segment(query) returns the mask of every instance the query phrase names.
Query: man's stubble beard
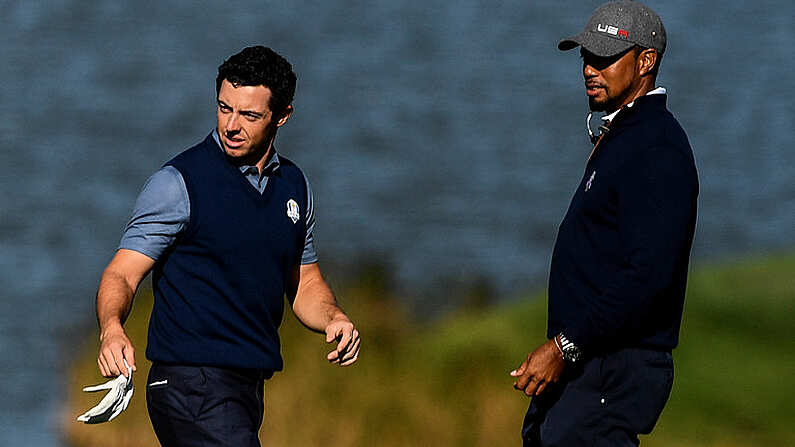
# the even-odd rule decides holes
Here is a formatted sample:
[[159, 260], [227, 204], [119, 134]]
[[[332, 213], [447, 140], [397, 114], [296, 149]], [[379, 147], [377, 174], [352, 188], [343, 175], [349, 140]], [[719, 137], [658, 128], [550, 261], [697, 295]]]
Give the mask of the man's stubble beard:
[[611, 105], [609, 100], [605, 101], [598, 102], [593, 96], [588, 98], [589, 103], [589, 107], [590, 111], [595, 112], [607, 112], [608, 110], [612, 111], [614, 110], [610, 110]]

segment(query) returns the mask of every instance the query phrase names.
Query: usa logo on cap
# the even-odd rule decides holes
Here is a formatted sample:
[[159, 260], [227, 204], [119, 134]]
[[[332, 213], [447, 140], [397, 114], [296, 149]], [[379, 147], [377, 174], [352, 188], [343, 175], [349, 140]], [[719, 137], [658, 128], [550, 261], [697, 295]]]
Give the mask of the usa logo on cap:
[[610, 25], [604, 25], [600, 23], [597, 26], [597, 31], [609, 34], [620, 38], [629, 39], [629, 34], [627, 30], [618, 28], [618, 27]]

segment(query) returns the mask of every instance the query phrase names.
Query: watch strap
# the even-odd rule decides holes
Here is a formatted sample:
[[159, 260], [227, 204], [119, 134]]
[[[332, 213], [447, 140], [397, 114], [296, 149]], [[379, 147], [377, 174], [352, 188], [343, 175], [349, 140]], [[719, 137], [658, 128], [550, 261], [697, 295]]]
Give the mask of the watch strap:
[[578, 347], [561, 332], [556, 338], [556, 344], [559, 343], [559, 348], [562, 354], [564, 360], [568, 361], [573, 363], [578, 361], [582, 356], [582, 350]]

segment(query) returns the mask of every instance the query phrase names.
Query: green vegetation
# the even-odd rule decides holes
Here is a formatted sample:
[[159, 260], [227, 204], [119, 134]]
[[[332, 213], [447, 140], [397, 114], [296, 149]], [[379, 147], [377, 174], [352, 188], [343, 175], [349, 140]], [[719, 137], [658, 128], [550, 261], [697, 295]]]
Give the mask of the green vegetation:
[[[359, 283], [342, 289], [343, 302], [364, 335], [360, 361], [351, 368], [330, 367], [324, 359], [328, 348], [319, 335], [308, 332], [291, 316], [286, 317], [282, 331], [286, 369], [266, 384], [266, 412], [261, 438], [265, 446], [518, 446], [518, 435], [528, 400], [512, 389], [508, 372], [519, 364], [528, 351], [543, 341], [546, 313], [544, 299], [527, 297], [499, 307], [466, 309], [424, 326], [414, 323], [377, 277], [366, 275]], [[795, 313], [795, 256], [789, 255], [726, 265], [697, 267], [691, 275], [680, 347], [675, 352], [676, 376], [673, 394], [653, 435], [641, 440], [644, 446], [732, 446], [795, 445], [792, 417], [795, 412], [795, 386], [791, 380], [795, 369], [795, 338], [791, 335]], [[74, 446], [157, 446], [146, 415], [144, 386], [148, 362], [143, 359], [147, 321], [152, 295], [140, 292], [127, 329], [138, 348], [139, 371], [135, 377], [136, 393], [127, 411], [109, 424], [87, 426], [73, 421], [76, 416], [97, 402], [98, 397], [79, 392], [83, 385], [104, 380], [97, 374], [95, 333], [80, 351], [80, 360], [72, 372], [63, 424], [65, 436]]]

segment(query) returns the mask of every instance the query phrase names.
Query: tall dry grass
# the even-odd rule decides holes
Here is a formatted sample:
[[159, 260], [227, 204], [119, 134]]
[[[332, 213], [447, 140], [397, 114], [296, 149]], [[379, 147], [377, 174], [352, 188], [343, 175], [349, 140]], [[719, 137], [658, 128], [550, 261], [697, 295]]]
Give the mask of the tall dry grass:
[[[421, 325], [413, 321], [382, 282], [364, 276], [361, 282], [342, 288], [341, 299], [363, 334], [361, 358], [353, 367], [341, 368], [326, 364], [325, 355], [330, 348], [320, 335], [309, 332], [288, 313], [281, 331], [286, 369], [265, 384], [266, 413], [260, 436], [264, 446], [519, 446], [519, 431], [528, 400], [512, 388], [508, 372], [520, 363], [527, 351], [543, 342], [546, 311], [543, 297], [521, 299], [501, 306], [466, 308], [437, 321]], [[795, 256], [780, 257], [698, 269], [691, 277], [680, 349], [675, 350], [676, 378], [672, 397], [653, 435], [642, 439], [643, 446], [712, 446], [745, 447], [795, 444], [795, 433], [791, 421], [795, 408], [795, 386], [790, 379], [795, 368], [795, 347], [791, 333], [795, 299]], [[157, 446], [145, 409], [144, 388], [148, 364], [143, 358], [146, 322], [151, 305], [151, 293], [141, 292], [126, 328], [138, 349], [139, 372], [134, 376], [137, 390], [129, 409], [110, 424], [87, 426], [73, 421], [77, 415], [97, 402], [98, 397], [79, 392], [82, 386], [101, 381], [96, 366], [96, 334], [90, 336], [70, 377], [68, 402], [64, 410], [63, 431], [69, 442], [78, 447]]]

